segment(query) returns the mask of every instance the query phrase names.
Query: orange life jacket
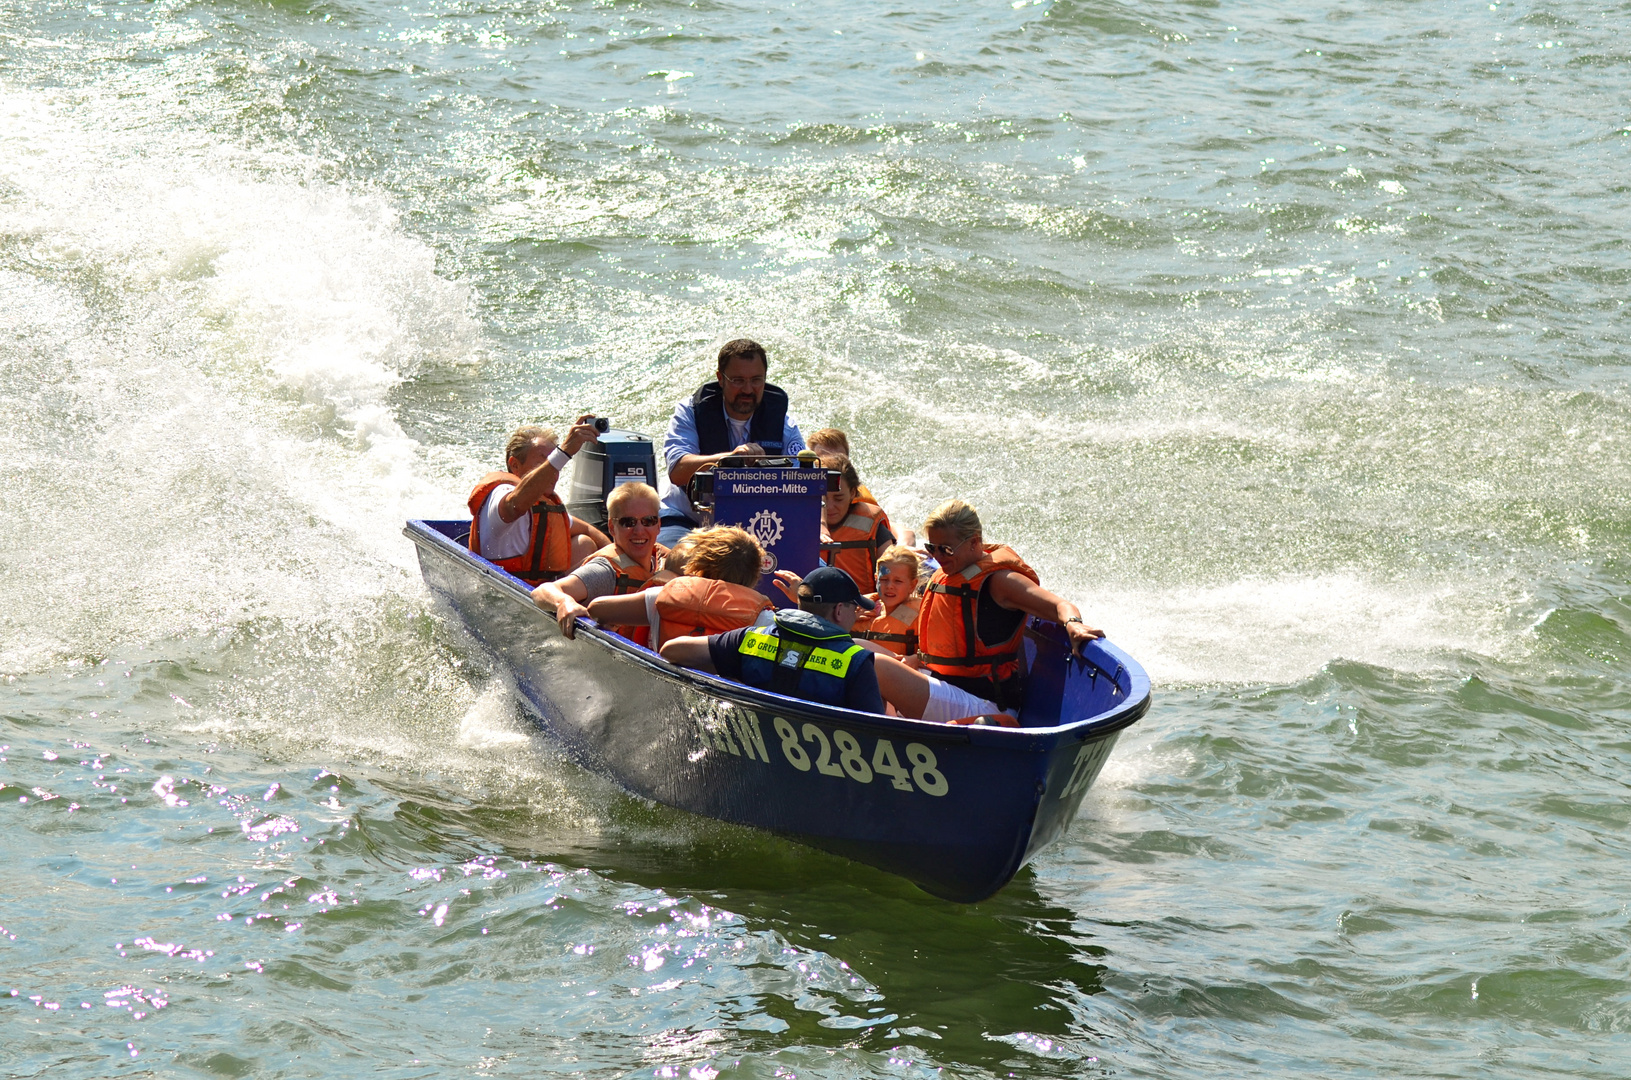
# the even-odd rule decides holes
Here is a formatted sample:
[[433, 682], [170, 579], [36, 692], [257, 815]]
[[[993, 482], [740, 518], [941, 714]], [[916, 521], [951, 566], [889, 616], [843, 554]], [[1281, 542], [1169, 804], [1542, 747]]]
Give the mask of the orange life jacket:
[[[612, 595], [625, 595], [643, 590], [668, 554], [668, 549], [660, 545], [654, 545], [650, 565], [643, 567], [618, 548], [614, 543], [598, 550], [586, 560], [584, 565], [596, 559], [600, 559], [608, 563], [617, 573]], [[645, 646], [649, 644], [650, 626], [616, 625], [605, 625], [603, 628]]]
[[[560, 498], [552, 493], [543, 497], [532, 509], [531, 542], [528, 551], [516, 557], [489, 560], [530, 584], [552, 580], [571, 567], [570, 518]], [[468, 548], [477, 555], [482, 555], [479, 532], [483, 508], [493, 490], [503, 484], [520, 485], [520, 478], [508, 472], [487, 473], [477, 484], [468, 500], [472, 520]]]
[[984, 557], [958, 575], [949, 575], [942, 569], [933, 574], [923, 600], [916, 624], [922, 658], [929, 670], [938, 674], [967, 677], [986, 677], [999, 684], [1018, 671], [1019, 643], [1025, 626], [1022, 620], [1010, 638], [993, 646], [982, 643], [975, 629], [979, 595], [987, 578], [996, 570], [1013, 570], [1039, 584], [1038, 575], [1008, 546], [986, 544]]
[[863, 594], [875, 590], [875, 561], [883, 544], [877, 539], [881, 527], [886, 525], [887, 517], [878, 505], [857, 500], [850, 504], [847, 515], [839, 525], [830, 529], [831, 540], [821, 542], [821, 554], [827, 564], [846, 571]]
[[854, 500], [876, 506], [883, 515], [882, 526], [892, 534], [896, 535], [886, 513], [884, 513], [877, 499], [865, 484], [861, 484], [854, 492]]
[[918, 636], [915, 628], [919, 615], [920, 602], [910, 598], [897, 606], [894, 613], [886, 613], [876, 593], [867, 597], [877, 602], [878, 606], [874, 613], [858, 618], [851, 635], [854, 639], [875, 641], [896, 656], [910, 656], [918, 651]]
[[661, 586], [656, 599], [656, 605], [661, 624], [656, 649], [676, 637], [717, 634], [752, 625], [761, 611], [772, 608], [771, 602], [762, 594], [751, 588], [713, 579], [685, 575]]

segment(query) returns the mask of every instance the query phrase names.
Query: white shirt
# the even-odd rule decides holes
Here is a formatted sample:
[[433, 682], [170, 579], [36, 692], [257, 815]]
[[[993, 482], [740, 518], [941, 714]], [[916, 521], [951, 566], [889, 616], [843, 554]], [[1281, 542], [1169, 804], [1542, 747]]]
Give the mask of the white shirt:
[[513, 522], [505, 523], [499, 515], [499, 504], [504, 495], [516, 485], [499, 484], [489, 495], [482, 509], [479, 530], [481, 555], [491, 561], [524, 556], [531, 546], [531, 527], [533, 516], [530, 512], [524, 513]]

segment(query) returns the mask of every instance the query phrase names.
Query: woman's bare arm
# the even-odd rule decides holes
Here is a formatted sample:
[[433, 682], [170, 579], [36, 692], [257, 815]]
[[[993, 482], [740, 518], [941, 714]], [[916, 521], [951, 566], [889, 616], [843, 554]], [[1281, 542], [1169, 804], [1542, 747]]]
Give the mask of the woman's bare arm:
[[1057, 622], [1062, 625], [1076, 650], [1090, 641], [1104, 637], [1104, 632], [1081, 621], [1081, 614], [1076, 605], [1043, 588], [1017, 572], [1009, 570], [1000, 570], [992, 574], [990, 581], [991, 596], [1000, 606]]
[[561, 632], [568, 638], [574, 638], [576, 619], [589, 614], [588, 609], [582, 604], [588, 592], [575, 575], [570, 575], [552, 582], [542, 583], [533, 590], [532, 597], [535, 604], [546, 610], [554, 610]]
[[604, 624], [644, 626], [649, 624], [646, 607], [646, 599], [644, 591], [617, 596], [603, 596], [591, 600], [588, 605], [588, 613], [596, 622]]

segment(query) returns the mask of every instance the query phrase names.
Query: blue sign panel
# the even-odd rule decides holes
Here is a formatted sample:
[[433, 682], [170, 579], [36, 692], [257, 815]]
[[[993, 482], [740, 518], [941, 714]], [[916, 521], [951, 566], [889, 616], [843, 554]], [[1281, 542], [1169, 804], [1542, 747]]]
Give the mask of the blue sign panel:
[[783, 568], [804, 577], [819, 564], [821, 518], [828, 479], [826, 470], [821, 468], [718, 468], [714, 481], [714, 524], [739, 526], [755, 536], [767, 553], [763, 575], [758, 587], [778, 608], [791, 606], [780, 590], [770, 586], [772, 571]]

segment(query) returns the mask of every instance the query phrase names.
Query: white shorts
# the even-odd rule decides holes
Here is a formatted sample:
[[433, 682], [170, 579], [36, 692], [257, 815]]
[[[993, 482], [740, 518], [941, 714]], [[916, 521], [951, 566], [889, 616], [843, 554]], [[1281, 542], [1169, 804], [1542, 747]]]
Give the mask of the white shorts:
[[929, 722], [946, 723], [952, 720], [973, 716], [1002, 713], [1002, 709], [995, 703], [978, 697], [950, 684], [929, 675], [930, 695], [922, 719]]

